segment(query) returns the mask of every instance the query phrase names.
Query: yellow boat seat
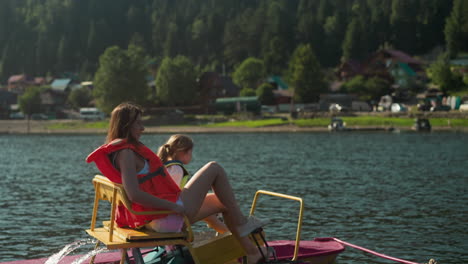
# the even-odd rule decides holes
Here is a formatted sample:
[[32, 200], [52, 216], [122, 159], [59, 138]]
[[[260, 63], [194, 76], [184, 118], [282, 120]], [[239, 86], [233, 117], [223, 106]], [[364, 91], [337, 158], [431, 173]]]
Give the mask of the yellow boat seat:
[[[169, 211], [164, 211], [138, 212], [134, 211], [122, 185], [114, 183], [105, 177], [100, 175], [96, 175], [93, 180], [95, 192], [94, 206], [91, 221], [91, 227], [85, 231], [91, 236], [97, 239], [96, 248], [102, 243], [109, 249], [120, 249], [122, 253], [120, 263], [123, 264], [127, 258], [127, 250], [132, 249], [136, 263], [144, 263], [139, 248], [173, 245], [181, 245], [187, 247], [193, 259], [196, 264], [210, 264], [231, 263], [237, 259], [245, 255], [244, 250], [232, 234], [227, 234], [201, 242], [194, 241], [194, 236], [190, 222], [187, 217], [184, 216], [185, 228], [182, 232], [174, 233], [160, 233], [144, 228], [140, 229], [120, 228], [115, 225], [115, 214], [117, 206], [121, 204], [134, 214], [139, 215], [169, 214], [175, 212]], [[102, 227], [96, 227], [99, 203], [102, 199], [111, 203], [110, 216], [109, 220], [103, 221]], [[94, 258], [91, 258], [90, 264], [94, 263]]]

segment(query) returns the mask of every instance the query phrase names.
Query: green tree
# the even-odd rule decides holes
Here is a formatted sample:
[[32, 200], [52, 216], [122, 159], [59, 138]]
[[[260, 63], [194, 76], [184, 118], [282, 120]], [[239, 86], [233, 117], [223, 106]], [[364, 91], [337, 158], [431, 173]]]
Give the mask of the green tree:
[[341, 89], [345, 92], [355, 94], [357, 95], [359, 99], [364, 101], [379, 100], [380, 97], [388, 93], [389, 89], [389, 85], [387, 81], [377, 77], [372, 77], [368, 79], [361, 75], [358, 75], [344, 84]]
[[449, 61], [448, 56], [443, 53], [435, 62], [431, 64], [427, 71], [428, 75], [431, 79], [434, 84], [438, 85], [441, 91], [446, 94], [452, 91], [457, 91], [463, 87], [463, 80], [461, 76], [452, 72]]
[[285, 62], [287, 62], [287, 56], [285, 53], [287, 50], [284, 41], [275, 35], [268, 44], [268, 47], [264, 51], [263, 59], [265, 63], [265, 69], [268, 74], [280, 75], [283, 70], [285, 66]]
[[30, 123], [31, 115], [35, 113], [39, 113], [41, 110], [41, 99], [40, 95], [41, 89], [37, 87], [28, 87], [23, 95], [22, 95], [18, 98], [19, 106], [20, 110], [27, 116], [27, 131], [29, 134], [30, 128]]
[[242, 62], [235, 70], [233, 74], [233, 81], [238, 85], [243, 88], [250, 88], [256, 90], [257, 86], [262, 80], [265, 76], [265, 69], [263, 61], [257, 58], [249, 57]]
[[266, 105], [271, 105], [275, 104], [275, 97], [273, 92], [274, 88], [273, 85], [272, 85], [268, 83], [263, 83], [263, 84], [259, 86], [256, 92], [256, 94], [261, 104]]
[[390, 17], [390, 21], [393, 31], [393, 36], [392, 43], [398, 49], [403, 50], [412, 54], [417, 51], [416, 46], [418, 42], [417, 26], [418, 24], [417, 19], [417, 15], [419, 8], [419, 1], [393, 0], [391, 8], [392, 12]]
[[388, 82], [385, 80], [381, 78], [376, 77], [372, 77], [367, 80], [366, 85], [365, 93], [361, 98], [361, 100], [368, 101], [375, 100], [379, 100], [382, 95], [388, 94], [390, 86]]
[[[265, 17], [265, 10], [253, 4], [251, 8], [247, 6], [238, 10], [233, 18], [227, 20], [223, 36], [224, 58], [229, 68], [236, 65], [244, 59], [250, 57], [260, 57], [261, 53], [262, 43], [261, 38], [266, 29], [266, 21], [269, 21]], [[265, 6], [260, 3], [261, 7]]]
[[[321, 45], [323, 39], [323, 28], [320, 20], [318, 19], [325, 17], [325, 14], [320, 14], [319, 10], [324, 11], [326, 10], [323, 8], [319, 8], [321, 4], [326, 4], [322, 1], [314, 0], [300, 0], [297, 10], [297, 21], [296, 26], [297, 36], [299, 43], [318, 43], [315, 45]], [[313, 48], [318, 48], [318, 50], [322, 50], [318, 46]]]
[[328, 67], [333, 67], [340, 58], [342, 54], [341, 44], [342, 44], [345, 31], [346, 28], [343, 22], [344, 22], [343, 16], [340, 12], [336, 12], [336, 14], [332, 16], [327, 17], [323, 24], [325, 37], [323, 45], [326, 47], [322, 51], [324, 59], [320, 60], [321, 65]]
[[148, 90], [145, 77], [146, 73], [145, 56], [142, 48], [133, 45], [129, 45], [128, 50], [123, 50], [116, 46], [110, 47], [100, 56], [99, 62], [99, 66], [94, 79], [94, 88], [93, 95], [99, 108], [106, 113], [110, 113], [114, 107], [124, 101], [131, 101], [142, 104], [146, 101]]
[[83, 88], [76, 89], [71, 91], [68, 97], [68, 101], [72, 106], [76, 108], [85, 107], [89, 105], [89, 104], [92, 99], [92, 94], [90, 90], [86, 87], [81, 87]]
[[448, 51], [448, 55], [452, 58], [456, 57], [459, 52], [468, 50], [468, 2], [463, 0], [455, 0], [453, 7], [452, 12], [446, 21], [445, 30], [444, 29], [445, 34], [446, 46]]
[[165, 39], [164, 48], [164, 53], [163, 51], [164, 56], [171, 57], [176, 55], [177, 53], [177, 48], [179, 39], [178, 34], [179, 29], [177, 24], [173, 22], [169, 24], [168, 31]]
[[158, 98], [163, 104], [172, 106], [176, 105], [191, 104], [196, 102], [197, 96], [196, 92], [197, 82], [196, 83], [197, 74], [194, 66], [190, 60], [187, 57], [179, 55], [173, 59], [168, 57], [164, 58], [162, 62], [156, 78], [156, 89]]
[[318, 101], [319, 95], [327, 90], [327, 86], [324, 80], [324, 77], [321, 71], [321, 67], [314, 53], [310, 44], [302, 44], [297, 47], [292, 56], [289, 65], [288, 74], [288, 78], [294, 90], [294, 98], [300, 102], [306, 103]]
[[242, 88], [240, 92], [240, 96], [248, 97], [251, 96], [256, 96], [256, 91], [254, 89], [250, 88]]
[[66, 57], [68, 53], [66, 49], [66, 41], [65, 37], [60, 38], [60, 42], [57, 51], [57, 63], [56, 68], [57, 72], [62, 72], [64, 71], [67, 64]]
[[268, 74], [280, 75], [286, 66], [287, 60], [290, 52], [289, 51], [292, 43], [290, 39], [294, 39], [293, 33], [290, 29], [294, 27], [294, 19], [290, 14], [293, 10], [289, 9], [290, 4], [288, 1], [274, 0], [265, 2], [264, 1], [265, 7], [260, 6], [259, 8], [265, 9], [265, 26], [264, 26], [261, 38], [261, 52], [265, 65], [266, 70]]
[[[291, 54], [299, 43], [311, 43], [321, 66], [334, 67], [342, 56], [342, 51], [346, 51], [346, 57], [361, 58], [386, 43], [411, 54], [424, 54], [445, 42], [452, 57], [457, 49], [463, 50], [466, 44], [466, 0], [398, 0], [386, 1], [364, 0], [309, 0], [231, 1], [225, 0], [211, 1], [142, 1], [114, 0], [110, 9], [109, 1], [89, 0], [47, 0], [39, 1], [25, 0], [11, 1], [0, 1], [0, 76], [4, 80], [12, 74], [25, 73], [37, 76], [49, 71], [56, 76], [64, 70], [81, 71], [84, 75], [96, 73], [100, 55], [110, 46], [126, 47], [130, 43], [143, 46], [152, 57], [175, 56], [182, 53], [201, 69], [206, 68], [219, 72], [224, 67], [229, 73], [247, 57], [263, 58], [268, 74], [277, 74], [285, 68]], [[445, 20], [450, 14], [444, 36]]]
[[367, 35], [366, 28], [364, 22], [362, 18], [355, 16], [351, 21], [347, 29], [344, 40], [342, 45], [343, 53], [343, 57], [346, 59], [364, 59], [369, 52]]

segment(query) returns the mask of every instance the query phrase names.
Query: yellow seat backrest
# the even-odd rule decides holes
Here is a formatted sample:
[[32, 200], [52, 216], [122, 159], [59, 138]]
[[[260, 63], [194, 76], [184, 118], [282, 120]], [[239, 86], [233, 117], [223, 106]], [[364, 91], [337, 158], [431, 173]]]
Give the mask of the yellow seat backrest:
[[[123, 187], [121, 184], [113, 183], [109, 179], [105, 177], [100, 175], [96, 175], [93, 180], [93, 184], [95, 189], [95, 195], [93, 212], [91, 222], [91, 226], [90, 230], [92, 231], [95, 229], [96, 225], [99, 202], [101, 200], [109, 201], [111, 203], [111, 207], [109, 229], [109, 241], [113, 241], [115, 219], [115, 215], [116, 211], [118, 205], [123, 205], [132, 213], [136, 215], [144, 215], [167, 214], [175, 213], [171, 211], [134, 211]], [[193, 241], [193, 235], [190, 223], [187, 217], [184, 217], [184, 220], [186, 228], [186, 241]]]

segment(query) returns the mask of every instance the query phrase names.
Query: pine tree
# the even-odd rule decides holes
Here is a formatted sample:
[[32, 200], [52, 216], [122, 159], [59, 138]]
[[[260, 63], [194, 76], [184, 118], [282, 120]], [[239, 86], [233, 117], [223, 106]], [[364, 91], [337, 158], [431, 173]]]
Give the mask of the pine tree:
[[450, 15], [447, 19], [445, 27], [445, 35], [447, 50], [450, 57], [453, 58], [457, 56], [458, 52], [463, 51], [468, 51], [468, 2], [461, 0], [455, 0], [452, 11]]
[[324, 92], [327, 89], [324, 77], [321, 71], [321, 67], [316, 57], [310, 44], [304, 45], [304, 44], [297, 47], [292, 56], [289, 66], [289, 81], [294, 89], [295, 99], [300, 102], [307, 103], [318, 101], [320, 93]]

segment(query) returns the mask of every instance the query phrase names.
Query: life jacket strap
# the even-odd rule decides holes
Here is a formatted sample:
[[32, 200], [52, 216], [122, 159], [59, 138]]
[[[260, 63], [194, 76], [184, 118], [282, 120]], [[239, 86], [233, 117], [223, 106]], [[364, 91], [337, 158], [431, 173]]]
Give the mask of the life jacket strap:
[[138, 179], [139, 184], [141, 184], [149, 180], [158, 175], [166, 176], [164, 168], [164, 166], [160, 166], [156, 171], [152, 172], [149, 173], [142, 177]]

